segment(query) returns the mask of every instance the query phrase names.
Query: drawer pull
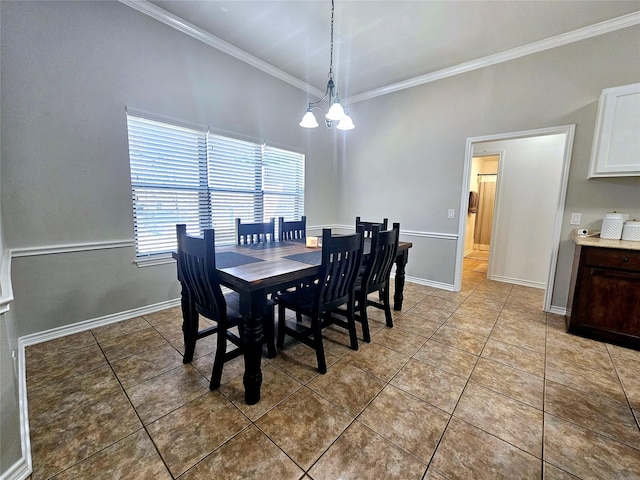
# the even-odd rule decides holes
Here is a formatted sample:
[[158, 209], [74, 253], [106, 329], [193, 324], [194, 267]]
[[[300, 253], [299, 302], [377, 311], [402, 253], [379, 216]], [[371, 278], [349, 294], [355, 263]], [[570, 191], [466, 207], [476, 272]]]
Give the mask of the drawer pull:
[[628, 258], [624, 258], [623, 261], [623, 263], [627, 263], [628, 262]]

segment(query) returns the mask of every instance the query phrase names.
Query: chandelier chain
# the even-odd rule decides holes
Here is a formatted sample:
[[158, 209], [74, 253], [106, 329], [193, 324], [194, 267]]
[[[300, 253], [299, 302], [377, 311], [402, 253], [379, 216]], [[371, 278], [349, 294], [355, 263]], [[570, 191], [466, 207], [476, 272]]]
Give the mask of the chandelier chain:
[[334, 38], [334, 0], [332, 0], [331, 19], [331, 23], [330, 46], [330, 64], [329, 73], [328, 75], [330, 79], [333, 79], [333, 74], [332, 70], [333, 60]]

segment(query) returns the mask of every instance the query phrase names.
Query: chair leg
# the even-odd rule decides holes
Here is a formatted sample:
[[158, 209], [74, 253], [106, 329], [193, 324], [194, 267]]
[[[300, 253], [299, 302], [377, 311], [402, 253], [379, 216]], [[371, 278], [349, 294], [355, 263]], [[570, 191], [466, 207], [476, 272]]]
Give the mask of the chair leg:
[[388, 287], [383, 290], [383, 303], [385, 315], [386, 323], [387, 327], [392, 328], [393, 326], [393, 322], [390, 304], [390, 298], [389, 291]]
[[280, 305], [278, 307], [278, 323], [277, 340], [276, 344], [278, 348], [282, 349], [284, 345], [285, 325], [285, 310], [284, 306]]
[[227, 338], [227, 329], [220, 326], [217, 333], [217, 345], [216, 350], [210, 383], [210, 390], [215, 390], [220, 386], [223, 367], [225, 362]]
[[362, 326], [363, 336], [363, 340], [368, 343], [371, 343], [370, 331], [369, 326], [367, 312], [367, 300], [365, 295], [364, 301], [359, 302], [359, 309], [360, 321]]
[[199, 315], [193, 308], [184, 309], [183, 333], [184, 337], [185, 351], [183, 359], [184, 364], [190, 363], [192, 361], [195, 349], [199, 324]]
[[265, 317], [263, 323], [263, 333], [267, 347], [268, 358], [274, 358], [277, 352], [276, 351], [274, 329], [274, 309], [275, 308], [271, 307], [268, 313]]
[[325, 374], [327, 370], [322, 337], [321, 328], [322, 330], [321, 319], [319, 318], [312, 318], [312, 323], [314, 342], [317, 360], [318, 368], [319, 373]]
[[357, 333], [354, 312], [354, 307], [353, 303], [348, 305], [347, 312], [347, 323], [350, 339], [350, 347], [354, 350], [358, 350], [358, 346]]

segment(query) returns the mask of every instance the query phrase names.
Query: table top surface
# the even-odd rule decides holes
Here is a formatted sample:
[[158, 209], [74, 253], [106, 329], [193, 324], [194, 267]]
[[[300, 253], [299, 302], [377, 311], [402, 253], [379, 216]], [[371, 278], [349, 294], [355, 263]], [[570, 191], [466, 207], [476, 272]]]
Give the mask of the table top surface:
[[[319, 272], [322, 248], [308, 248], [304, 242], [284, 242], [266, 243], [247, 245], [233, 245], [216, 247], [216, 260], [221, 282], [231, 287], [239, 288], [246, 291], [261, 290], [268, 290], [315, 275]], [[400, 253], [412, 247], [412, 242], [399, 242], [398, 249]], [[370, 242], [366, 242], [365, 251], [370, 247]]]

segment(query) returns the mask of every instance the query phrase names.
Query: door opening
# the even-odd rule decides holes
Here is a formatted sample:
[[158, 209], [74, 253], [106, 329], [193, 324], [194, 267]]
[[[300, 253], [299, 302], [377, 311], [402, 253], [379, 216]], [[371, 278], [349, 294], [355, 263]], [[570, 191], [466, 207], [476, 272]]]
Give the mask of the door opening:
[[[550, 311], [567, 185], [575, 125], [570, 125], [472, 138], [467, 139], [460, 212], [468, 211], [472, 181], [473, 157], [479, 157], [502, 150], [497, 179], [497, 187], [488, 265], [488, 278], [495, 280], [545, 289], [543, 310]], [[462, 265], [465, 250], [468, 219], [461, 215], [459, 226], [454, 288], [457, 292], [461, 289]]]
[[473, 270], [482, 273], [487, 273], [488, 264], [490, 253], [491, 240], [498, 172], [501, 152], [473, 157], [472, 162], [469, 189], [469, 204], [467, 209], [466, 228], [464, 250], [464, 257], [482, 262]]

